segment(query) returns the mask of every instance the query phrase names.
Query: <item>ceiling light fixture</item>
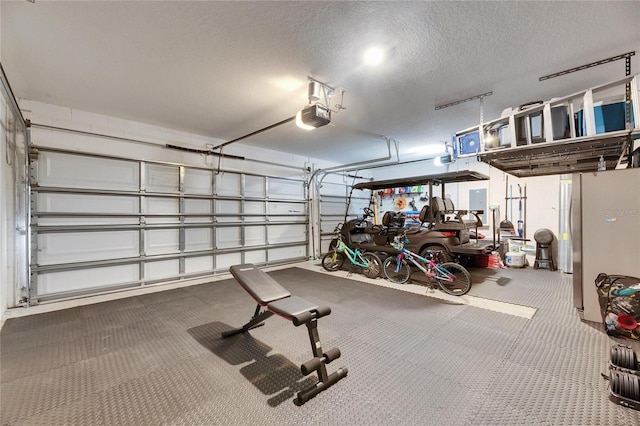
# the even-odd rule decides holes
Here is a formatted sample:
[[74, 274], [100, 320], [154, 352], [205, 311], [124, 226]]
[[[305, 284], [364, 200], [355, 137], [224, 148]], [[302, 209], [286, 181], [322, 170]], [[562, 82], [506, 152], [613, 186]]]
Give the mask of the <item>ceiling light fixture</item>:
[[369, 48], [365, 50], [363, 57], [365, 65], [372, 66], [376, 66], [382, 63], [385, 57], [385, 51], [379, 47], [375, 46]]

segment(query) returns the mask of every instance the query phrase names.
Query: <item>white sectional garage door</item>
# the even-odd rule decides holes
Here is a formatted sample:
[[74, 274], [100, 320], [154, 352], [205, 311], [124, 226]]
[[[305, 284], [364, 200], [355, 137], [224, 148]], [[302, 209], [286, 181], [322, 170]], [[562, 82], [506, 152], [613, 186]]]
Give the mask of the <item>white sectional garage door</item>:
[[247, 262], [263, 265], [286, 263], [308, 258], [308, 199], [303, 180], [229, 172], [217, 173], [210, 169], [94, 155], [40, 147], [31, 153], [31, 271], [30, 300], [34, 302], [208, 275], [228, 270], [231, 264]]
[[351, 184], [346, 182], [346, 177], [339, 175], [328, 175], [327, 179], [323, 180], [319, 188], [320, 200], [319, 214], [320, 220], [321, 253], [328, 251], [330, 242], [334, 235], [334, 229], [345, 221], [345, 213], [348, 209], [346, 216], [347, 221], [363, 215], [363, 208], [369, 206], [369, 191], [355, 191], [349, 201], [349, 195], [351, 191]]

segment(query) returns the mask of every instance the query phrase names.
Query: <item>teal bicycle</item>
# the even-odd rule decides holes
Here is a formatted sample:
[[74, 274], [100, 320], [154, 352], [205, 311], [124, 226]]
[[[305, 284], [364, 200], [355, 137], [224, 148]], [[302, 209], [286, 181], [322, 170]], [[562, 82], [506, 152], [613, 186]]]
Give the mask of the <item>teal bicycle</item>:
[[322, 260], [322, 265], [325, 270], [333, 272], [341, 269], [346, 259], [350, 260], [351, 265], [361, 269], [363, 274], [369, 278], [379, 278], [382, 268], [382, 261], [375, 253], [362, 251], [358, 248], [354, 249], [349, 248], [342, 240], [342, 236], [339, 231], [341, 226], [339, 224], [334, 231], [336, 234], [336, 238], [332, 244], [329, 252], [325, 254]]
[[404, 233], [394, 238], [392, 246], [400, 252], [397, 256], [391, 256], [385, 259], [383, 266], [384, 275], [389, 281], [399, 284], [403, 284], [408, 281], [411, 275], [411, 270], [409, 262], [413, 264], [427, 276], [430, 280], [436, 281], [442, 291], [451, 295], [460, 296], [468, 293], [471, 287], [471, 277], [468, 271], [463, 266], [452, 262], [438, 263], [438, 250], [426, 250], [427, 257], [423, 257], [410, 251], [403, 246], [407, 236]]

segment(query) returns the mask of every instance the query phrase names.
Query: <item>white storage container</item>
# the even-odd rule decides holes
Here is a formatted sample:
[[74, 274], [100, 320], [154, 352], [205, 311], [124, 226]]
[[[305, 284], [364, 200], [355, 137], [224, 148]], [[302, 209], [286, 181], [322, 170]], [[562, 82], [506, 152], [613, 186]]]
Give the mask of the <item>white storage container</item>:
[[505, 264], [510, 267], [515, 267], [520, 268], [525, 266], [525, 252], [507, 252], [505, 256]]

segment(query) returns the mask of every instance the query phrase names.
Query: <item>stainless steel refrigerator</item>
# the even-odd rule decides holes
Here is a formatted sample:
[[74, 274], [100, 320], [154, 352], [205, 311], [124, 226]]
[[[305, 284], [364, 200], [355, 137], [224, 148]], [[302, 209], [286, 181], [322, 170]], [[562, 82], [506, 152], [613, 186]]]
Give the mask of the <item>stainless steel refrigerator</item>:
[[574, 304], [584, 320], [598, 322], [602, 320], [594, 281], [599, 273], [626, 275], [640, 277], [640, 168], [573, 174], [571, 186], [571, 236], [573, 263], [573, 288]]

